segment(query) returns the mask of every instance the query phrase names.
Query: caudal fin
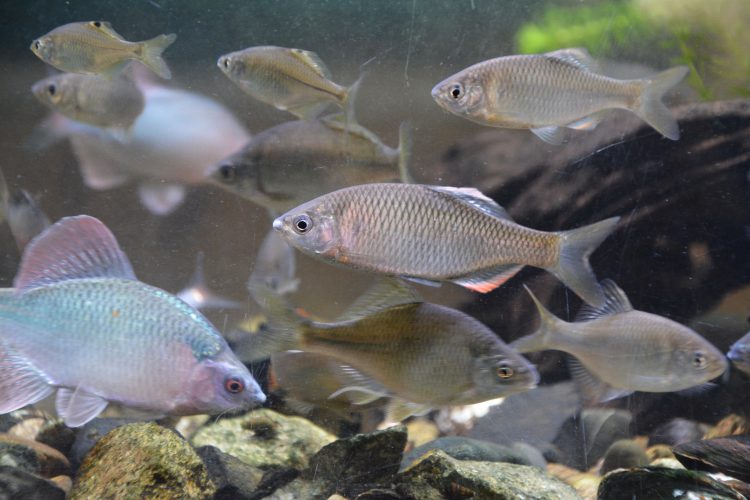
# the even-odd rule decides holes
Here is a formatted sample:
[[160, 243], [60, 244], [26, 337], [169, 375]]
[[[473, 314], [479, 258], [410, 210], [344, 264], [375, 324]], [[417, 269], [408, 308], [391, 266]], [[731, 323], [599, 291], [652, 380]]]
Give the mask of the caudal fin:
[[620, 217], [613, 217], [581, 228], [558, 233], [561, 238], [559, 259], [557, 265], [546, 270], [552, 273], [586, 302], [594, 306], [600, 306], [604, 304], [605, 299], [589, 261], [589, 257], [593, 252], [613, 231]]
[[644, 80], [645, 86], [633, 110], [637, 115], [668, 139], [678, 140], [680, 136], [678, 124], [668, 109], [663, 103], [662, 99], [665, 93], [685, 78], [689, 71], [688, 66], [677, 66]]
[[162, 53], [176, 40], [177, 34], [170, 34], [166, 35], [162, 34], [152, 39], [142, 42], [142, 52], [140, 61], [152, 70], [157, 75], [164, 79], [171, 79], [171, 72], [166, 63], [162, 57]]
[[556, 329], [556, 324], [561, 321], [544, 306], [525, 284], [524, 287], [530, 296], [536, 306], [540, 321], [540, 324], [535, 333], [518, 339], [509, 345], [520, 353], [535, 352], [551, 348], [549, 337]]

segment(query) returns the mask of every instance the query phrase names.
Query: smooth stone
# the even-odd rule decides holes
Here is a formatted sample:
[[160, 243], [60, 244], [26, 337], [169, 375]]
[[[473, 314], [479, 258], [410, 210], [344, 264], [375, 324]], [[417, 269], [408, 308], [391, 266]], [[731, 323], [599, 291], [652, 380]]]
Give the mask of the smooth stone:
[[650, 466], [655, 467], [659, 467], [675, 469], [686, 469], [676, 458], [670, 458], [666, 457], [664, 458], [658, 458], [654, 460], [650, 463]]
[[674, 446], [683, 442], [687, 442], [701, 439], [708, 429], [706, 425], [694, 421], [681, 418], [674, 418], [656, 428], [650, 433], [648, 442], [649, 446], [660, 444], [664, 444], [670, 446]]
[[340, 493], [348, 497], [353, 497], [370, 489], [390, 484], [399, 467], [407, 440], [407, 426], [400, 425], [367, 434], [359, 434], [352, 437], [337, 440], [325, 446], [310, 459], [309, 467], [302, 474], [303, 479], [327, 485], [320, 488], [325, 496], [335, 493]]
[[39, 467], [38, 473], [42, 476], [47, 477], [51, 477], [59, 475], [69, 475], [71, 472], [71, 465], [67, 458], [59, 451], [51, 447], [39, 442], [7, 434], [0, 434], [0, 443], [4, 443], [23, 446], [33, 451], [36, 455], [38, 461]]
[[642, 467], [648, 465], [650, 461], [645, 451], [641, 445], [631, 440], [618, 440], [611, 445], [607, 450], [604, 456], [602, 465], [600, 469], [600, 474], [603, 475], [613, 470], [621, 468]]
[[214, 446], [204, 446], [195, 450], [205, 465], [210, 479], [216, 487], [216, 492], [213, 500], [229, 500], [233, 499], [246, 500], [254, 498], [251, 493], [255, 491], [263, 478], [264, 472], [247, 464], [241, 460], [223, 452]]
[[549, 463], [546, 469], [549, 474], [561, 480], [575, 489], [580, 496], [585, 499], [595, 499], [597, 490], [601, 479], [599, 475], [586, 472], [582, 472], [576, 469], [557, 463]]
[[67, 493], [53, 483], [38, 476], [29, 473], [19, 469], [7, 466], [0, 466], [0, 498], [7, 499], [40, 500], [65, 500]]
[[673, 452], [676, 458], [688, 469], [712, 472], [718, 472], [746, 482], [750, 483], [750, 436], [729, 436], [725, 437], [684, 443], [674, 447]]
[[327, 444], [334, 442], [336, 437], [301, 417], [287, 416], [268, 409], [259, 409], [239, 417], [222, 419], [209, 424], [200, 429], [191, 439], [193, 446], [198, 447], [210, 445], [241, 460], [250, 465], [265, 470], [272, 468], [291, 468], [302, 469], [307, 467], [310, 457]]
[[0, 442], [0, 465], [16, 468], [32, 474], [38, 474], [40, 470], [40, 465], [39, 460], [35, 451], [28, 447], [23, 445], [6, 442]]
[[101, 438], [114, 429], [121, 426], [132, 423], [137, 423], [138, 421], [134, 419], [114, 418], [95, 418], [80, 428], [77, 433], [68, 455], [74, 468], [78, 468], [86, 456]]
[[719, 421], [713, 428], [709, 429], [703, 437], [703, 439], [709, 439], [729, 436], [746, 435], [750, 435], [750, 422], [745, 418], [739, 415], [734, 414], [730, 414]]
[[650, 467], [614, 471], [606, 475], [600, 484], [597, 495], [598, 500], [629, 500], [641, 498], [656, 499], [663, 498], [691, 500], [701, 498], [716, 500], [745, 500], [743, 496], [729, 487], [713, 479], [706, 473], [685, 470]]
[[435, 423], [428, 419], [421, 417], [417, 417], [407, 422], [406, 424], [408, 435], [408, 439], [407, 450], [411, 450], [435, 439], [439, 436], [439, 430]]
[[520, 498], [532, 498], [536, 500], [571, 500], [580, 498], [573, 488], [558, 479], [535, 467], [498, 462], [463, 461], [455, 459], [440, 450], [432, 450], [396, 477], [395, 490], [406, 498], [433, 500], [449, 498], [474, 498], [504, 500], [516, 500]]
[[184, 438], [189, 440], [194, 434], [210, 420], [210, 416], [206, 415], [196, 415], [192, 416], [181, 417], [174, 426], [175, 430], [181, 434]]
[[151, 497], [170, 499], [203, 499], [212, 497], [216, 489], [210, 480], [206, 468], [200, 458], [186, 441], [175, 432], [153, 423], [137, 423], [124, 425], [113, 430], [100, 439], [81, 464], [70, 495], [70, 499], [109, 498], [137, 499]]
[[586, 470], [595, 465], [599, 459], [603, 457], [608, 448], [616, 441], [622, 439], [627, 439], [631, 437], [630, 427], [632, 416], [629, 411], [603, 408], [586, 409], [572, 417], [564, 423], [553, 443], [559, 450], [561, 454], [560, 458], [562, 463], [580, 470]]
[[35, 440], [40, 431], [46, 423], [46, 420], [40, 417], [32, 418], [25, 419], [15, 425], [8, 430], [7, 434], [31, 440]]
[[74, 429], [67, 426], [60, 420], [47, 421], [36, 436], [36, 440], [53, 448], [59, 451], [65, 456], [69, 456], [78, 434], [78, 429]]
[[70, 476], [64, 475], [61, 475], [50, 478], [50, 481], [56, 485], [65, 492], [66, 495], [69, 494], [72, 488], [72, 480]]
[[651, 462], [663, 458], [674, 458], [674, 454], [672, 452], [671, 447], [665, 444], [657, 444], [659, 445], [649, 446], [646, 450], [646, 454]]
[[488, 462], [503, 462], [521, 465], [537, 465], [524, 454], [517, 451], [510, 447], [459, 436], [446, 436], [434, 440], [410, 451], [404, 457], [401, 463], [401, 470], [405, 469], [430, 451], [438, 449], [455, 459]]

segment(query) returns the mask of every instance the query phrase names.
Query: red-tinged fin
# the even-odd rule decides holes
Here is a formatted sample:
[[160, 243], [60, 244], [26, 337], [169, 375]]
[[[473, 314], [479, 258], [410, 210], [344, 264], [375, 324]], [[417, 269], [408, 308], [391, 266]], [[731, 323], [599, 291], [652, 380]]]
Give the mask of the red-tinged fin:
[[470, 290], [481, 293], [487, 293], [502, 285], [509, 280], [523, 268], [523, 265], [512, 264], [490, 269], [477, 274], [451, 281]]
[[9, 346], [0, 344], [0, 414], [4, 414], [37, 402], [45, 398], [53, 392], [52, 381], [41, 371], [34, 366], [26, 359]]
[[56, 408], [57, 412], [63, 419], [68, 427], [80, 427], [100, 414], [108, 405], [108, 401], [79, 387], [74, 390], [67, 388], [60, 388], [57, 393], [56, 398]]
[[65, 217], [31, 241], [24, 253], [21, 264], [20, 270], [13, 283], [19, 292], [68, 280], [109, 277], [135, 280], [136, 278], [128, 258], [120, 248], [114, 236], [102, 222], [90, 216]]

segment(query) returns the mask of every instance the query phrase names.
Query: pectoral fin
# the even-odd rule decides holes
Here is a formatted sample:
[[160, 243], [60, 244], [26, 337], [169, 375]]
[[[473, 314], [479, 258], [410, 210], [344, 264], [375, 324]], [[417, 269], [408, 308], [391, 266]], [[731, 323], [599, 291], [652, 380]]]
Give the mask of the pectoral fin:
[[75, 390], [64, 388], [59, 389], [56, 398], [56, 408], [58, 413], [64, 420], [66, 424], [71, 427], [78, 427], [83, 425], [97, 416], [107, 407], [108, 401], [98, 396], [87, 392], [79, 387]]

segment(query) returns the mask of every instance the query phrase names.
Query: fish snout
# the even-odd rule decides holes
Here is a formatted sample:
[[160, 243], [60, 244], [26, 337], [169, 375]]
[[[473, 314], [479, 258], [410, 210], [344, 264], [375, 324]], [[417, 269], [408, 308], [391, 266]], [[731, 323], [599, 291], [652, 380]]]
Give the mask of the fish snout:
[[273, 229], [277, 231], [281, 231], [283, 227], [283, 221], [282, 217], [279, 217], [274, 220], [272, 225]]

